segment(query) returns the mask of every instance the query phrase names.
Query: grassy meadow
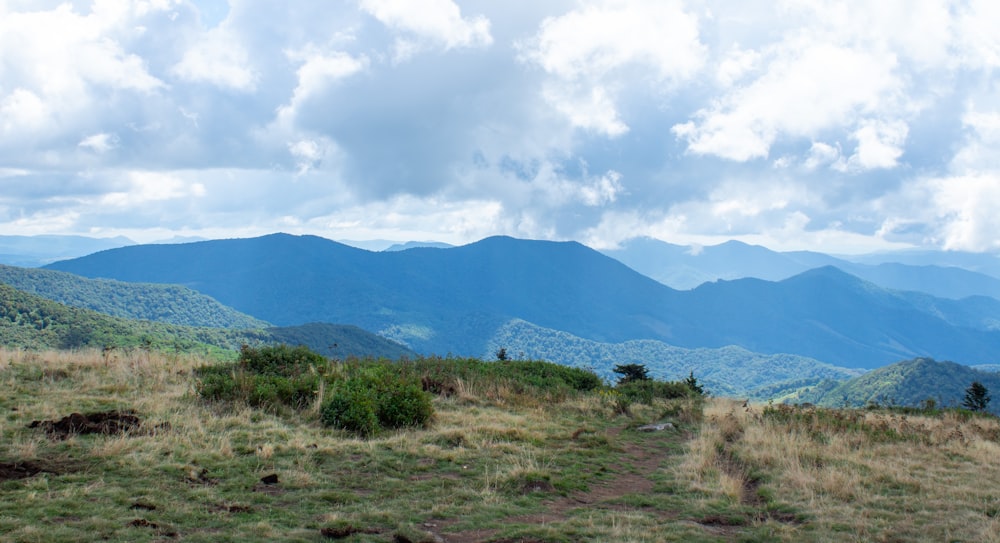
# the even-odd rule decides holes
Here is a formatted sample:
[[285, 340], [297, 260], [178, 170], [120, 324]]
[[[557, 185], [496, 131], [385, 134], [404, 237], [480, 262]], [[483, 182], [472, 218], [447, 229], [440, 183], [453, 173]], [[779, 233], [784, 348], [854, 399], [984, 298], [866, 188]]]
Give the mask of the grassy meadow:
[[[202, 358], [141, 351], [36, 352], [0, 350], [0, 540], [18, 542], [89, 541], [275, 541], [417, 542], [900, 541], [1000, 541], [1000, 426], [996, 419], [954, 412], [914, 413], [750, 406], [724, 399], [681, 398], [628, 401], [614, 388], [566, 392], [521, 386], [502, 372], [446, 374], [459, 366], [441, 363], [434, 375], [433, 419], [425, 426], [380, 431], [365, 438], [321, 423], [322, 386], [313, 402], [296, 409], [259, 409], [240, 402], [208, 401], [199, 392]], [[141, 422], [120, 432], [58, 434], [51, 423], [73, 413], [121, 413]], [[643, 424], [669, 422], [675, 427], [656, 432], [639, 431]], [[399, 371], [430, 371], [419, 364]], [[330, 372], [347, 371], [331, 362]]]

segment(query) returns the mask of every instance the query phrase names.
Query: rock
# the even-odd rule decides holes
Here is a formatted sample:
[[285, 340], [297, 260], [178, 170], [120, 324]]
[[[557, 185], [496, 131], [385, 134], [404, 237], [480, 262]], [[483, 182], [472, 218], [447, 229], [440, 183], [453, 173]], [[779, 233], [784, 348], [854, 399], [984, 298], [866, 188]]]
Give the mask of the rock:
[[638, 431], [645, 432], [656, 432], [675, 429], [675, 427], [672, 423], [666, 422], [667, 423], [652, 424], [641, 426], [637, 428]]

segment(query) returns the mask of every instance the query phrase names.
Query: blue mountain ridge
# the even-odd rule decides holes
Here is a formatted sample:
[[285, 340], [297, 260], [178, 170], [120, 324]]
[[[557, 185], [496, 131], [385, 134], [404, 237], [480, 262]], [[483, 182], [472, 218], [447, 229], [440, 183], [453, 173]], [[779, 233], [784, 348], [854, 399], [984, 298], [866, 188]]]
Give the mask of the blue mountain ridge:
[[707, 283], [688, 291], [675, 290], [577, 242], [556, 242], [494, 237], [456, 248], [417, 248], [396, 252], [368, 252], [318, 237], [275, 234], [258, 238], [208, 241], [188, 244], [129, 246], [52, 264], [46, 267], [88, 276], [140, 282], [177, 283], [202, 292], [238, 310], [281, 326], [323, 321], [350, 323], [403, 342], [420, 353], [480, 355], [495, 331], [514, 318], [604, 344], [647, 338], [686, 348], [739, 346], [754, 352], [794, 354], [849, 368], [872, 368], [920, 355], [972, 364], [992, 363], [1000, 345], [1000, 333], [988, 326], [1000, 317], [997, 306], [979, 299], [943, 301], [888, 290], [827, 265], [780, 281], [745, 279]]

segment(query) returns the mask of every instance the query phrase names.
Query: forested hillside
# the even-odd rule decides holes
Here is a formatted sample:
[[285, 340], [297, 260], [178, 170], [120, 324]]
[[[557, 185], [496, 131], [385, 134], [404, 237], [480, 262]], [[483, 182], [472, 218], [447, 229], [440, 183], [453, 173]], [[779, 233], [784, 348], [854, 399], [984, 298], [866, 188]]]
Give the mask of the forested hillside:
[[1000, 414], [1000, 374], [982, 371], [956, 363], [925, 358], [918, 358], [892, 364], [839, 383], [827, 382], [807, 389], [786, 399], [790, 401], [808, 402], [831, 407], [855, 407], [873, 403], [884, 405], [913, 406], [926, 405], [928, 400], [932, 400], [938, 407], [956, 407], [961, 406], [965, 391], [973, 381], [978, 381], [992, 391], [997, 400], [990, 405], [990, 411]]
[[613, 373], [614, 365], [636, 363], [645, 365], [653, 377], [666, 380], [680, 380], [692, 373], [712, 394], [765, 400], [782, 395], [785, 391], [819, 383], [825, 380], [841, 381], [862, 374], [859, 370], [837, 367], [810, 358], [787, 354], [769, 355], [751, 352], [739, 347], [685, 349], [654, 340], [636, 340], [619, 343], [604, 343], [587, 340], [564, 332], [542, 328], [521, 320], [513, 320], [499, 329], [483, 358], [490, 358], [502, 347], [512, 357], [546, 360], [572, 366], [590, 369], [612, 383], [618, 376]]
[[178, 325], [225, 328], [260, 328], [271, 326], [266, 322], [242, 313], [223, 305], [211, 297], [182, 286], [145, 283], [134, 283], [105, 279], [90, 279], [70, 273], [41, 269], [22, 268], [0, 265], [0, 282], [30, 293], [71, 306], [93, 310], [108, 315], [130, 319], [148, 320]]
[[363, 356], [394, 358], [416, 354], [402, 346], [355, 327], [320, 324], [296, 327], [257, 329], [231, 329], [183, 326], [113, 317], [90, 310], [68, 306], [0, 284], [0, 345], [36, 350], [40, 349], [115, 348], [140, 348], [171, 352], [191, 352], [208, 353], [214, 356], [231, 357], [241, 345], [272, 344], [276, 343], [303, 344], [317, 351], [334, 357]]
[[34, 349], [71, 349], [85, 347], [142, 347], [160, 350], [174, 350], [183, 352], [234, 351], [242, 344], [264, 341], [267, 336], [262, 330], [256, 331], [190, 327], [112, 317], [90, 310], [67, 306], [14, 288], [0, 283], [0, 342], [7, 346]]

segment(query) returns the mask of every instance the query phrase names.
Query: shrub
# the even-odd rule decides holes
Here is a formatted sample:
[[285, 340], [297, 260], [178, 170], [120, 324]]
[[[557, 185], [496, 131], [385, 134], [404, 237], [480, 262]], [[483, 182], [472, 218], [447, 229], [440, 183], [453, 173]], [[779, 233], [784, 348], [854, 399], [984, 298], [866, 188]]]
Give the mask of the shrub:
[[326, 358], [312, 351], [307, 347], [302, 345], [294, 347], [284, 344], [270, 346], [254, 347], [242, 345], [238, 364], [250, 373], [258, 375], [271, 375], [287, 377], [295, 377], [314, 369], [324, 367], [327, 362]]
[[418, 381], [393, 374], [387, 366], [374, 366], [363, 370], [360, 374], [348, 378], [338, 383], [332, 392], [330, 398], [321, 409], [321, 419], [324, 424], [366, 436], [370, 436], [382, 428], [390, 429], [425, 426], [433, 416], [433, 407], [430, 394], [423, 391]]
[[323, 378], [316, 369], [325, 367], [326, 359], [304, 347], [290, 347], [284, 345], [257, 348], [243, 347], [238, 361], [234, 363], [199, 368], [196, 372], [199, 378], [196, 388], [199, 395], [206, 399], [216, 401], [244, 402], [249, 406], [272, 409], [287, 407], [300, 410], [310, 404]]
[[373, 392], [356, 383], [344, 382], [334, 391], [321, 409], [321, 420], [326, 425], [342, 429], [364, 436], [373, 435], [379, 428], [376, 404]]
[[667, 399], [684, 398], [693, 393], [685, 382], [668, 382], [652, 380], [634, 380], [619, 385], [615, 388], [623, 398], [633, 403], [651, 404], [658, 399]]

